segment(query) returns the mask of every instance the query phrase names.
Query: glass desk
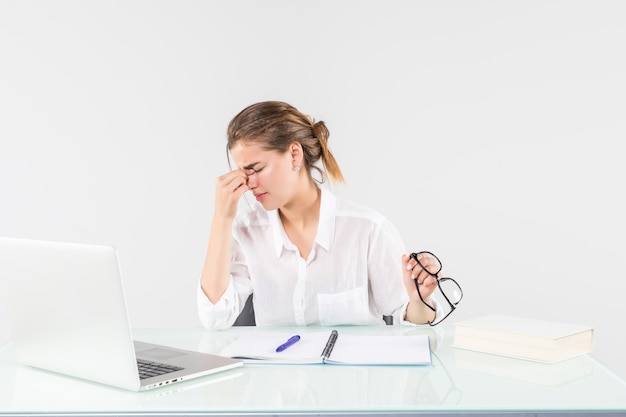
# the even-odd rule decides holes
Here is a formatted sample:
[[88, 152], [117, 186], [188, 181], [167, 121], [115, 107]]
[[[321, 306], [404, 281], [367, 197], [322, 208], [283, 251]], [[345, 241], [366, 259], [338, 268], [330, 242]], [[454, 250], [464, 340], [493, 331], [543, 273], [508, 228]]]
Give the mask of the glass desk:
[[[196, 415], [333, 415], [340, 414], [363, 415], [436, 415], [440, 416], [465, 415], [546, 415], [551, 417], [575, 414], [606, 416], [626, 416], [626, 383], [591, 356], [587, 355], [553, 365], [545, 365], [449, 348], [454, 328], [445, 326], [438, 328], [420, 328], [400, 326], [358, 327], [340, 327], [340, 331], [355, 334], [430, 334], [434, 365], [426, 367], [352, 366], [318, 365], [248, 365], [221, 373], [141, 393], [130, 392], [22, 366], [15, 363], [12, 344], [0, 347], [0, 417], [31, 415], [167, 416]], [[226, 331], [210, 332], [203, 329], [163, 330], [138, 330], [133, 333], [136, 339], [187, 349], [218, 353], [222, 347], [244, 332], [292, 331], [296, 332], [319, 331], [319, 327], [291, 329], [275, 329], [248, 327], [235, 327]]]

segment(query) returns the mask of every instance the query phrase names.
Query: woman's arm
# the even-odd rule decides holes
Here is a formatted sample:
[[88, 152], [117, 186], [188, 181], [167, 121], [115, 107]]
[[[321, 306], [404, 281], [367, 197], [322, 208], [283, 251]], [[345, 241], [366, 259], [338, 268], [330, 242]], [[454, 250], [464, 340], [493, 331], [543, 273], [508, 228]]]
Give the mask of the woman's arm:
[[430, 322], [434, 321], [436, 313], [429, 308], [420, 300], [416, 301], [412, 299], [409, 303], [407, 307], [405, 319], [406, 320], [415, 324], [426, 324]]
[[244, 192], [248, 190], [247, 177], [243, 171], [236, 170], [219, 177], [216, 182], [216, 192], [215, 211], [212, 222], [208, 247], [201, 279], [201, 286], [202, 290], [209, 300], [215, 304], [222, 296], [228, 287], [229, 283], [232, 236], [232, 225], [236, 215], [238, 202]]
[[201, 279], [201, 286], [204, 293], [213, 304], [217, 303], [228, 287], [230, 274], [230, 265], [232, 234], [232, 221], [221, 220], [214, 217], [211, 227], [209, 242]]

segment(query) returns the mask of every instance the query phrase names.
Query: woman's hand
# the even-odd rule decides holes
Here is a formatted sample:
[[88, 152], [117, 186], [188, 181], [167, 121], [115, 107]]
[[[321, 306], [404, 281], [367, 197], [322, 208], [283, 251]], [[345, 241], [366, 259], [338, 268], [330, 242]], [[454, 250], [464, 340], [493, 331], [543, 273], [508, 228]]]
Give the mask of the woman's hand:
[[237, 210], [239, 200], [244, 193], [250, 189], [247, 184], [248, 176], [241, 170], [234, 170], [217, 178], [216, 183], [215, 217], [220, 219], [231, 220], [235, 217]]
[[[405, 319], [416, 324], [423, 324], [430, 323], [434, 320], [436, 316], [430, 296], [437, 287], [437, 280], [419, 265], [408, 253], [402, 256], [403, 281], [410, 299], [406, 312]], [[426, 268], [436, 271], [440, 267], [438, 262], [425, 254], [419, 254], [419, 262]], [[415, 284], [419, 285], [419, 294]]]
[[[429, 297], [437, 287], [437, 280], [419, 265], [415, 260], [410, 257], [410, 254], [404, 254], [402, 257], [402, 266], [404, 283], [411, 300], [422, 303], [422, 299], [420, 298], [420, 294], [425, 301], [432, 305], [429, 301]], [[435, 270], [439, 267], [437, 261], [425, 254], [420, 254], [419, 259], [424, 267]], [[416, 286], [416, 282], [419, 286], [419, 295]]]

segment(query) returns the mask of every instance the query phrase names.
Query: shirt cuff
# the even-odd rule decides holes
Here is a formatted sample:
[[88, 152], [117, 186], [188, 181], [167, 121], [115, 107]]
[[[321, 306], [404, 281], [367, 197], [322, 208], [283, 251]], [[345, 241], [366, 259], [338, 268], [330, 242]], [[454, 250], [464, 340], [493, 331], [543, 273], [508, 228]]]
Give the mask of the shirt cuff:
[[228, 287], [218, 302], [214, 304], [208, 298], [201, 287], [201, 283], [198, 284], [197, 301], [199, 318], [203, 326], [210, 330], [216, 330], [230, 327], [229, 319], [233, 316], [234, 302], [236, 295], [232, 280], [231, 280]]

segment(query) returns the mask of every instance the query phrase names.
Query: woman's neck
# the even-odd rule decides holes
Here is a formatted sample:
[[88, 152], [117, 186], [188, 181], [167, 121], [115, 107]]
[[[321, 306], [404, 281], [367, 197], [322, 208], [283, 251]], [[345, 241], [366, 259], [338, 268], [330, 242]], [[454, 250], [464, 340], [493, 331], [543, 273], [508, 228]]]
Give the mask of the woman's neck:
[[283, 225], [292, 227], [301, 230], [309, 228], [313, 226], [317, 229], [317, 224], [319, 219], [321, 196], [321, 191], [313, 181], [309, 180], [297, 193], [292, 200], [292, 202], [279, 209], [279, 214], [282, 221]]

